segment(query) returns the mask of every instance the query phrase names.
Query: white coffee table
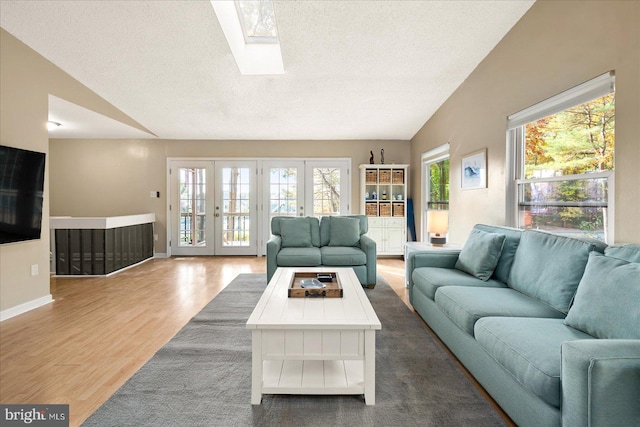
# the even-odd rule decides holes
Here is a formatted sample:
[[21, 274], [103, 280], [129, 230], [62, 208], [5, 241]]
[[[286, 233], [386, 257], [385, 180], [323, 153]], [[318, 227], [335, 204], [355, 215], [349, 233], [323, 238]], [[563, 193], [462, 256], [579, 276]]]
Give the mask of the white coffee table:
[[[381, 329], [381, 324], [352, 268], [278, 268], [246, 324], [252, 331], [252, 383], [251, 404], [261, 404], [262, 394], [364, 394], [366, 405], [375, 405], [375, 330]], [[334, 272], [338, 275], [343, 288], [343, 298], [288, 298], [288, 288], [294, 272]]]

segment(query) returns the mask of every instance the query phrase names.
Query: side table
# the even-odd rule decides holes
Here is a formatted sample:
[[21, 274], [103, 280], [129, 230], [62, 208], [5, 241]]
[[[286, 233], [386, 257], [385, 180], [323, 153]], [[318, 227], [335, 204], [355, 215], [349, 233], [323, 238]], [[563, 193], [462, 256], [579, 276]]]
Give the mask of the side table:
[[405, 287], [409, 287], [409, 267], [407, 263], [408, 258], [410, 253], [420, 251], [432, 251], [436, 252], [441, 251], [459, 251], [463, 248], [461, 245], [453, 243], [448, 243], [442, 246], [435, 246], [428, 243], [422, 242], [406, 242], [404, 250], [405, 270]]

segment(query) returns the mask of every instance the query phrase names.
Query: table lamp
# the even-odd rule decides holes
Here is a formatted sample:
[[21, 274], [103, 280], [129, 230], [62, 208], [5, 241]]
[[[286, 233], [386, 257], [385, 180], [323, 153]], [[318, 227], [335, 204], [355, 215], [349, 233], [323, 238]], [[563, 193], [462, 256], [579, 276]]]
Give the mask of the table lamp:
[[430, 243], [435, 246], [442, 246], [446, 244], [446, 235], [448, 231], [448, 210], [427, 210], [427, 232], [430, 233]]

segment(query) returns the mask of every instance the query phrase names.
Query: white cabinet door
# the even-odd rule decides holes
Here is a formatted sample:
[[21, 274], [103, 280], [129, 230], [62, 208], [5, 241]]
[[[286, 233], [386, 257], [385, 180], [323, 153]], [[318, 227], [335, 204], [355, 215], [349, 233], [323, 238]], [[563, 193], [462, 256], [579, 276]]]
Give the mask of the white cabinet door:
[[398, 254], [402, 254], [404, 247], [404, 242], [406, 241], [404, 229], [399, 227], [394, 227], [385, 229], [385, 252], [389, 253]]
[[369, 230], [367, 235], [377, 243], [377, 255], [402, 255], [404, 250], [404, 244], [406, 237], [406, 230], [404, 226], [404, 218], [393, 218], [369, 217]]

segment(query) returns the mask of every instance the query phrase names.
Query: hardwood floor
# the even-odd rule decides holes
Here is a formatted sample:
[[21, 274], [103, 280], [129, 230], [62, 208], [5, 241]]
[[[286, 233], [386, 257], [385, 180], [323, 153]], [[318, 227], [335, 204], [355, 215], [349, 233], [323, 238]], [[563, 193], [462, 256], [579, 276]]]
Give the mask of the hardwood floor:
[[[174, 257], [167, 259], [154, 259], [108, 278], [51, 278], [51, 292], [55, 300], [53, 303], [0, 323], [0, 403], [70, 404], [70, 426], [78, 426], [100, 406], [236, 276], [242, 273], [266, 273], [266, 258], [248, 257]], [[403, 301], [408, 304], [408, 296], [404, 283], [404, 261], [400, 259], [378, 259], [378, 273], [383, 275]]]

